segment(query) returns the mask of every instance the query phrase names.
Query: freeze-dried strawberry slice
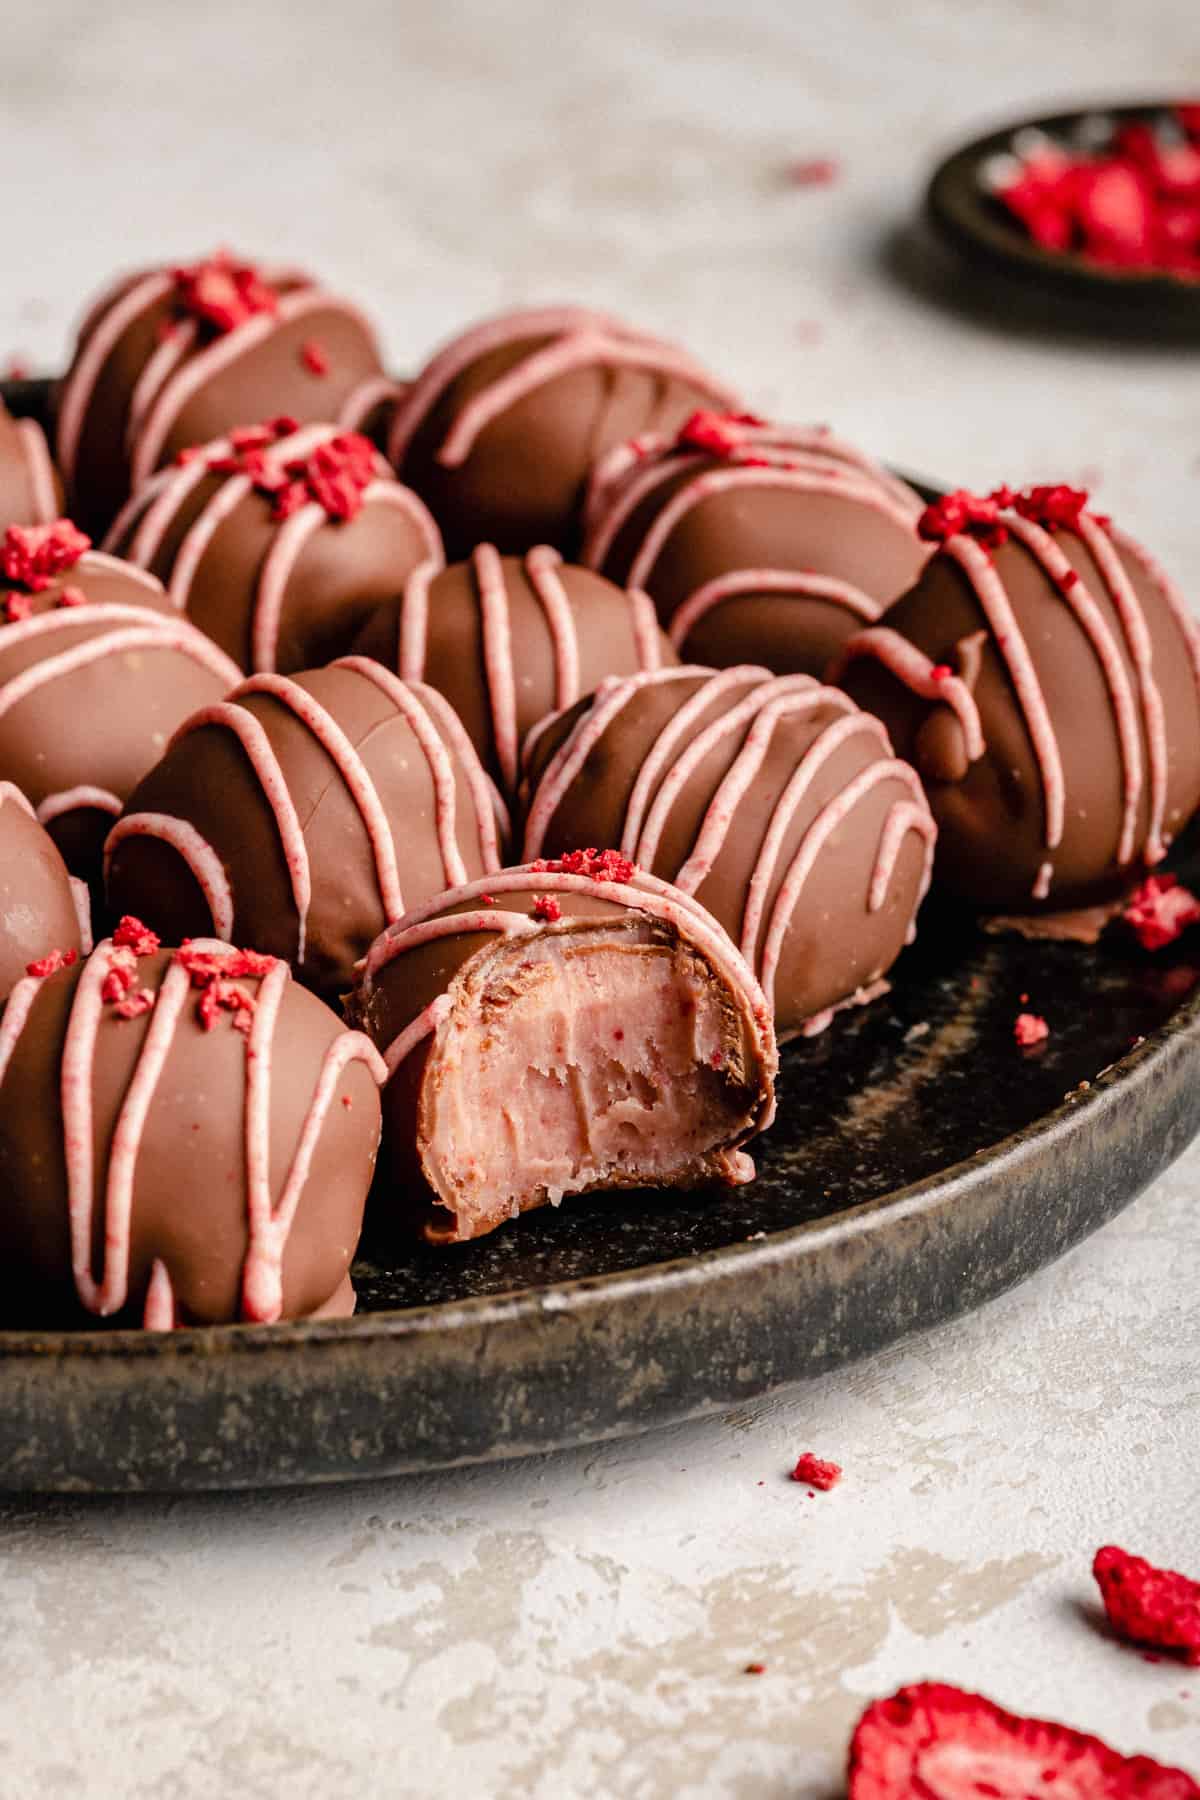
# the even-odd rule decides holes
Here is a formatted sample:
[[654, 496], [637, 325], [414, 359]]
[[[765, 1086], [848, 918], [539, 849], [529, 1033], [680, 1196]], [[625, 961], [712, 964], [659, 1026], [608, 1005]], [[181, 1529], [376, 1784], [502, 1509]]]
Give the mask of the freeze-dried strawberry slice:
[[861, 1718], [851, 1741], [848, 1800], [1052, 1800], [1200, 1800], [1200, 1786], [1186, 1771], [1164, 1767], [1144, 1756], [1125, 1757], [1096, 1738], [1050, 1721], [1024, 1718], [1005, 1711], [988, 1700], [941, 1683], [924, 1683], [902, 1688], [895, 1696], [871, 1704]]
[[1136, 1643], [1176, 1653], [1189, 1665], [1200, 1667], [1200, 1583], [1174, 1571], [1162, 1569], [1111, 1544], [1100, 1549], [1093, 1560], [1093, 1573], [1099, 1586], [1110, 1623], [1120, 1635]]
[[1138, 266], [1147, 262], [1151, 256], [1153, 201], [1146, 178], [1128, 164], [1113, 160], [1081, 165], [1076, 172], [1076, 204], [1090, 255], [1123, 266]]

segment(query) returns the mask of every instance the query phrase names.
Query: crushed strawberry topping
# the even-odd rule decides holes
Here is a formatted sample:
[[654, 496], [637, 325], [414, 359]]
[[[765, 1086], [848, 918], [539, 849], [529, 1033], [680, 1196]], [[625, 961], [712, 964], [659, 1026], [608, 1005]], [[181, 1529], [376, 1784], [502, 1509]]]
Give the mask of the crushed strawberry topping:
[[5, 596], [3, 608], [5, 621], [10, 624], [23, 622], [32, 616], [32, 599], [27, 593], [10, 593]]
[[532, 911], [534, 917], [545, 922], [556, 922], [562, 919], [562, 909], [557, 899], [551, 895], [539, 895], [534, 897]]
[[790, 1480], [824, 1491], [830, 1491], [840, 1480], [843, 1473], [842, 1467], [834, 1462], [821, 1459], [811, 1452], [805, 1452], [798, 1459], [790, 1474]]
[[701, 450], [720, 456], [727, 456], [742, 449], [754, 429], [762, 426], [766, 422], [751, 413], [723, 413], [701, 409], [692, 413], [679, 430], [675, 442], [677, 448]]
[[1137, 120], [1123, 122], [1099, 151], [1079, 152], [1048, 140], [1038, 144], [993, 190], [996, 198], [1042, 248], [1061, 253], [1074, 253], [1093, 264], [1116, 270], [1162, 271], [1187, 279], [1200, 278], [1200, 136], [1195, 127], [1196, 107], [1176, 108], [1175, 123], [1187, 136]]
[[1089, 497], [1086, 491], [1064, 484], [1034, 486], [1019, 492], [1004, 490], [1006, 504], [1024, 518], [1048, 528], [1064, 527], [1077, 529], [1081, 514], [1087, 510]]
[[73, 966], [78, 960], [78, 951], [73, 948], [55, 948], [42, 957], [26, 965], [26, 975], [40, 979], [47, 977], [61, 969]]
[[56, 603], [58, 607], [71, 609], [87, 603], [87, 596], [82, 590], [74, 586], [66, 586], [60, 591]]
[[1024, 1048], [1034, 1047], [1049, 1038], [1049, 1026], [1044, 1018], [1029, 1012], [1022, 1012], [1017, 1016], [1014, 1026], [1014, 1038], [1018, 1045]]
[[9, 526], [0, 545], [0, 567], [6, 580], [33, 593], [41, 592], [48, 588], [57, 576], [74, 567], [91, 545], [91, 539], [77, 529], [71, 521], [64, 518], [43, 526]]
[[963, 488], [945, 495], [925, 508], [917, 523], [918, 534], [922, 539], [932, 542], [942, 542], [959, 535], [969, 535], [987, 547], [995, 548], [1007, 541], [1008, 531], [1000, 517], [1002, 501], [995, 495], [976, 495]]
[[940, 663], [930, 667], [930, 679], [936, 682], [941, 682], [952, 678], [953, 671], [949, 664]]
[[256, 1006], [256, 998], [235, 984], [241, 979], [262, 980], [276, 964], [275, 957], [247, 950], [210, 951], [201, 949], [186, 941], [175, 953], [174, 961], [188, 971], [192, 988], [199, 992], [195, 1015], [203, 1029], [209, 1032], [216, 1025], [222, 1012], [230, 1014], [233, 1027], [246, 1035], [250, 1031]]
[[1092, 1565], [1110, 1623], [1119, 1635], [1135, 1643], [1175, 1653], [1188, 1665], [1200, 1667], [1200, 1583], [1176, 1572], [1155, 1567], [1146, 1560], [1114, 1546], [1105, 1546], [1097, 1552]]
[[234, 330], [259, 314], [273, 314], [277, 308], [277, 296], [252, 265], [235, 261], [228, 253], [222, 251], [206, 261], [173, 269], [175, 305], [179, 311], [192, 317], [213, 332], [221, 334]]
[[131, 950], [136, 957], [149, 956], [160, 948], [160, 938], [138, 919], [130, 915], [123, 915], [112, 935], [112, 941], [115, 947]]
[[214, 473], [244, 475], [258, 492], [272, 501], [272, 517], [282, 521], [310, 502], [321, 506], [331, 520], [348, 522], [361, 510], [366, 490], [378, 476], [378, 455], [370, 441], [356, 432], [340, 433], [312, 449], [306, 456], [284, 460], [270, 453], [275, 445], [296, 429], [294, 420], [281, 418], [261, 427], [245, 428], [230, 435], [229, 448], [209, 457], [205, 466]]
[[1150, 875], [1135, 891], [1122, 914], [1123, 921], [1133, 930], [1144, 950], [1156, 951], [1175, 941], [1184, 930], [1200, 920], [1200, 900], [1172, 874]]
[[636, 865], [617, 851], [607, 849], [602, 851], [594, 847], [567, 852], [559, 858], [551, 860], [538, 859], [530, 866], [537, 872], [562, 873], [577, 875], [599, 881], [622, 883], [632, 882], [638, 872]]
[[319, 377], [327, 376], [329, 369], [328, 356], [320, 344], [314, 340], [308, 340], [302, 345], [299, 353], [302, 365], [312, 374]]
[[1018, 1716], [982, 1697], [939, 1682], [922, 1682], [870, 1705], [860, 1718], [850, 1745], [848, 1800], [914, 1800], [915, 1796], [1024, 1800], [1057, 1794], [1076, 1800], [1200, 1800], [1200, 1785], [1182, 1770], [1167, 1768], [1144, 1756], [1125, 1757], [1095, 1737], [1057, 1723]]

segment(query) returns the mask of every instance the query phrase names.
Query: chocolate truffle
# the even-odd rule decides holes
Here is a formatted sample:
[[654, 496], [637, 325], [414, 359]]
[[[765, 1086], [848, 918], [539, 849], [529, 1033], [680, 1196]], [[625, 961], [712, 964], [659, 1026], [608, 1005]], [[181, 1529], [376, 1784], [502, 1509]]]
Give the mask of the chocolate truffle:
[[139, 569], [88, 548], [89, 540], [63, 519], [46, 528], [10, 527], [0, 544], [0, 777], [13, 781], [34, 805], [73, 873], [95, 883], [104, 836], [134, 785], [159, 757], [172, 731], [192, 710], [219, 697], [240, 678], [240, 671], [205, 635], [174, 614], [159, 582]]
[[41, 426], [33, 419], [16, 419], [0, 404], [0, 533], [11, 524], [38, 526], [50, 524], [62, 513], [62, 490]]
[[303, 983], [331, 999], [351, 985], [354, 966], [384, 926], [433, 893], [498, 869], [507, 831], [505, 811], [452, 708], [424, 684], [406, 684], [369, 658], [348, 658], [296, 678], [262, 673], [244, 682], [222, 703], [206, 706], [182, 723], [159, 762], [134, 791], [106, 846], [107, 892], [113, 914], [135, 910], [162, 936], [176, 942], [200, 934], [248, 944], [288, 960]]
[[379, 1083], [386, 1075], [375, 1047], [311, 995], [292, 985], [285, 963], [209, 941], [165, 951], [137, 920], [127, 919], [86, 963], [17, 983], [0, 1026], [0, 1311], [6, 1325], [143, 1325], [155, 1328], [349, 1313], [355, 1302], [348, 1277], [380, 1135]]
[[939, 829], [936, 875], [943, 887], [988, 914], [1022, 920], [1039, 934], [1094, 937], [1105, 913], [1153, 867], [1200, 803], [1200, 636], [1182, 597], [1154, 562], [1108, 521], [1088, 511], [1086, 493], [1060, 486], [982, 497], [953, 493], [927, 511], [921, 529], [939, 546], [918, 582], [879, 622], [851, 639], [830, 675], [883, 720], [897, 748], [921, 772]]
[[407, 574], [417, 565], [441, 566], [441, 538], [423, 502], [396, 480], [387, 462], [363, 436], [322, 425], [291, 431], [292, 420], [277, 420], [266, 426], [240, 428], [145, 481], [118, 516], [104, 547], [155, 573], [165, 584], [172, 602], [247, 670], [288, 673], [330, 661], [350, 648], [357, 632], [382, 601], [396, 597]]
[[582, 561], [613, 579], [649, 592], [675, 647], [686, 660], [721, 667], [754, 661], [779, 674], [821, 674], [842, 643], [913, 583], [929, 551], [915, 531], [923, 503], [910, 488], [824, 428], [795, 429], [743, 417], [697, 412], [674, 437], [643, 437], [617, 447], [598, 466], [590, 480]]
[[644, 594], [620, 589], [585, 569], [563, 563], [557, 551], [540, 545], [523, 557], [501, 557], [491, 545], [479, 545], [467, 561], [439, 572], [433, 563], [419, 568], [408, 578], [399, 601], [383, 604], [355, 643], [356, 650], [398, 669], [403, 679], [424, 679], [446, 696], [462, 719], [487, 769], [511, 798], [518, 784], [520, 745], [529, 729], [551, 712], [568, 707], [605, 677], [676, 663], [676, 657], [660, 631], [652, 605]]
[[590, 466], [615, 445], [640, 432], [673, 432], [698, 406], [733, 404], [729, 390], [684, 352], [607, 315], [573, 306], [511, 312], [464, 331], [435, 356], [395, 406], [387, 451], [400, 475], [426, 500], [439, 524], [450, 558], [463, 559], [478, 542], [490, 541], [504, 553], [518, 553], [545, 542], [572, 556], [578, 549], [580, 508]]
[[221, 253], [190, 267], [158, 268], [123, 277], [95, 302], [81, 329], [75, 354], [57, 398], [57, 454], [74, 516], [97, 537], [109, 526], [132, 489], [184, 447], [210, 442], [236, 426], [286, 413], [301, 423], [328, 421], [354, 429], [377, 402], [383, 373], [372, 327], [356, 308], [296, 270], [260, 269]]
[[928, 879], [935, 830], [916, 775], [894, 756], [879, 721], [805, 675], [774, 678], [764, 669], [746, 665], [721, 672], [686, 666], [603, 683], [594, 696], [535, 730], [528, 741], [528, 807], [524, 856], [554, 856], [582, 843], [613, 849], [697, 898], [719, 921], [757, 971], [781, 1037], [820, 1030], [838, 1008], [868, 1000], [886, 987], [883, 977], [908, 937]]
[[85, 888], [71, 879], [55, 843], [36, 820], [30, 803], [11, 783], [0, 781], [0, 1007], [27, 970], [47, 957], [74, 960], [90, 947], [90, 915]]
[[436, 897], [395, 924], [373, 945], [349, 1010], [382, 1049], [390, 1078], [384, 1097], [387, 1176], [379, 1200], [420, 1221], [431, 1242], [470, 1240], [532, 1208], [596, 1189], [745, 1182], [754, 1166], [739, 1146], [771, 1121], [777, 1058], [769, 1011], [748, 966], [702, 906], [613, 855], [581, 852], [552, 863], [514, 869]]

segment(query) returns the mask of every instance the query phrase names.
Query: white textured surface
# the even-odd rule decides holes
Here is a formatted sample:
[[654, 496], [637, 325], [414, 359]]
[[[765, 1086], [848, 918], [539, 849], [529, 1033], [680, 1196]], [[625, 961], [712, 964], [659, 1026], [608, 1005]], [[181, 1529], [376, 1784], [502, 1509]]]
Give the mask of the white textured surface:
[[[923, 1675], [950, 1678], [1200, 1770], [1200, 1673], [1144, 1661], [1097, 1632], [1087, 1563], [1096, 1544], [1113, 1539], [1200, 1573], [1200, 1153], [1194, 1152], [1112, 1228], [984, 1314], [759, 1409], [630, 1444], [477, 1473], [310, 1494], [168, 1502], [0, 1503], [0, 1790], [5, 1800], [437, 1795], [821, 1797], [837, 1793], [847, 1729], [866, 1698]], [[5, 21], [0, 343], [44, 366], [59, 362], [83, 297], [119, 263], [233, 244], [303, 257], [358, 294], [381, 318], [400, 365], [465, 317], [517, 297], [603, 300], [687, 341], [737, 376], [758, 406], [829, 420], [896, 460], [973, 484], [1100, 474], [1100, 495], [1200, 588], [1198, 362], [1166, 349], [1118, 350], [1011, 335], [933, 305], [894, 281], [883, 249], [934, 149], [995, 116], [1049, 99], [1200, 87], [1200, 40], [1184, 0], [1098, 9], [1094, 0], [918, 1], [695, 0], [539, 0], [148, 3], [116, 9], [48, 0]], [[783, 1475], [808, 1446], [845, 1463], [844, 1485], [814, 1500]], [[777, 180], [781, 163], [831, 152], [847, 165], [838, 186], [797, 192]]]

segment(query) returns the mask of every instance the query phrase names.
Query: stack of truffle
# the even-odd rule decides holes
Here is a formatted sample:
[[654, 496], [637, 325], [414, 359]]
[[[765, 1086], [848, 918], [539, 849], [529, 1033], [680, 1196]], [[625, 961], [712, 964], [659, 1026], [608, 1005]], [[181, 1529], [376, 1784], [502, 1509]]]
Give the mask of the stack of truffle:
[[773, 1117], [777, 1044], [883, 992], [931, 880], [990, 920], [1025, 930], [1091, 936], [1160, 858], [1200, 802], [1200, 644], [1184, 603], [1155, 564], [1067, 487], [947, 498], [933, 506], [830, 432], [764, 423], [688, 355], [613, 318], [574, 307], [514, 313], [462, 333], [408, 385], [389, 382], [363, 315], [303, 274], [220, 257], [123, 279], [92, 308], [55, 401], [56, 469], [36, 424], [0, 419], [0, 975], [0, 1155], [5, 1319], [33, 1324], [258, 1322], [352, 1310], [349, 1270], [366, 1207], [437, 1242], [469, 1240], [528, 1209], [590, 1190], [749, 1180], [747, 1144]]

